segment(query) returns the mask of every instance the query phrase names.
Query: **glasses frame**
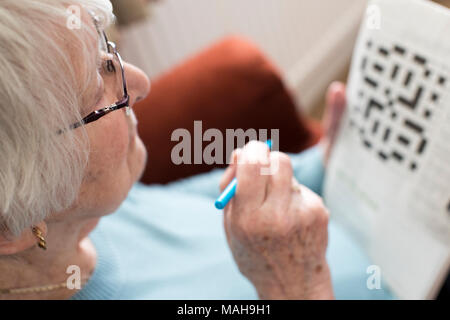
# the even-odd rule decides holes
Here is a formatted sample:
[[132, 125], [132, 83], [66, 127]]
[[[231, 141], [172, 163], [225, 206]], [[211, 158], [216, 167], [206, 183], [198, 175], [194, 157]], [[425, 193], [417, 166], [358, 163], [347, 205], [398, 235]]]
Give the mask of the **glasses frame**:
[[[116, 56], [119, 63], [122, 78], [123, 94], [124, 92], [123, 98], [110, 105], [100, 109], [94, 111], [89, 114], [80, 121], [77, 122], [70, 125], [69, 129], [75, 129], [82, 126], [93, 122], [98, 120], [104, 116], [114, 111], [126, 108], [128, 115], [130, 106], [129, 107], [130, 98], [128, 93], [127, 84], [125, 76], [125, 72], [122, 59], [120, 54], [118, 53], [117, 48], [115, 42], [109, 41], [104, 31], [99, 31], [99, 36], [103, 37], [109, 54], [113, 54]], [[107, 62], [107, 67], [108, 71], [113, 72], [117, 72], [112, 60], [108, 59]], [[61, 134], [66, 130], [59, 130], [58, 133]]]

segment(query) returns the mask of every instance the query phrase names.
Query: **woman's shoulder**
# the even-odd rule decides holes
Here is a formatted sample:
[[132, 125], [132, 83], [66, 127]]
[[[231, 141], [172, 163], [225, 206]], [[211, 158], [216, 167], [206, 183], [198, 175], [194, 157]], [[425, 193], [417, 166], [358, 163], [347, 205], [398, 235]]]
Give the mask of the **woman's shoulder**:
[[169, 188], [142, 185], [138, 184], [132, 189], [127, 199], [115, 213], [102, 219], [90, 236], [99, 253], [101, 263], [96, 271], [92, 284], [78, 297], [89, 298], [97, 293], [100, 287], [112, 287], [108, 292], [100, 291], [110, 296], [114, 293], [118, 299], [207, 299], [256, 298], [254, 289], [239, 272], [228, 249], [221, 214], [215, 209], [212, 201], [208, 197], [197, 196]]

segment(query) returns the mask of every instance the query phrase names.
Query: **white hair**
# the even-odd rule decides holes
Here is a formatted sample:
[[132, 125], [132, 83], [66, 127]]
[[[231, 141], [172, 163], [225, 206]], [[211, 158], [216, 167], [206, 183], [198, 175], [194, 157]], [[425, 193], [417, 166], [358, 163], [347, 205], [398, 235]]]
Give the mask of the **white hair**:
[[[72, 16], [68, 7], [74, 5], [91, 11], [102, 18], [104, 27], [113, 19], [110, 0], [0, 0], [0, 235], [19, 235], [24, 229], [42, 221], [51, 214], [67, 210], [77, 197], [84, 175], [88, 158], [87, 135], [83, 128], [66, 131], [62, 134], [57, 134], [58, 130], [66, 128], [82, 118], [80, 110], [85, 99], [87, 87], [96, 76], [96, 60], [97, 52], [92, 52], [92, 39], [90, 45], [87, 39], [94, 31], [82, 18], [80, 28], [68, 28], [68, 21]], [[74, 57], [80, 61], [75, 67]]]

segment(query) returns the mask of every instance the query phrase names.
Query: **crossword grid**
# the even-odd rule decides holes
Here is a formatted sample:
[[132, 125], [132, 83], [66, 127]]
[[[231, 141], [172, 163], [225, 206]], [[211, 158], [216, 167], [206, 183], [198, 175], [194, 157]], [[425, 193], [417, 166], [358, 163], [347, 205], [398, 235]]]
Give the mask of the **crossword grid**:
[[362, 77], [359, 82], [357, 103], [351, 107], [350, 126], [357, 130], [363, 146], [368, 150], [375, 153], [382, 162], [393, 161], [406, 166], [412, 171], [416, 170], [420, 163], [420, 159], [426, 152], [429, 141], [427, 134], [430, 125], [430, 121], [440, 108], [440, 98], [443, 93], [448, 82], [448, 77], [434, 67], [427, 57], [413, 52], [404, 46], [397, 43], [389, 45], [382, 45], [375, 43], [373, 39], [368, 39], [365, 43], [365, 51], [360, 60], [360, 65]]

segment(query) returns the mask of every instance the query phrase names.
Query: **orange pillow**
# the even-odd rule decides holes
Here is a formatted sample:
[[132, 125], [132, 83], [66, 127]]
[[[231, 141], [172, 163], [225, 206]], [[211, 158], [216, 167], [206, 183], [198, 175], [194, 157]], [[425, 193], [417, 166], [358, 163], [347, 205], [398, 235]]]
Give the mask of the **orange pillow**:
[[[139, 133], [149, 151], [148, 164], [142, 179], [143, 183], [165, 183], [207, 171], [225, 165], [189, 164], [175, 165], [171, 160], [171, 149], [180, 142], [170, 140], [174, 129], [184, 128], [190, 131], [192, 137], [194, 137], [194, 121], [201, 120], [203, 132], [210, 128], [217, 128], [222, 132], [225, 140], [225, 130], [241, 128], [245, 130], [251, 128], [258, 129], [280, 129], [280, 150], [287, 152], [298, 152], [317, 143], [321, 133], [320, 126], [298, 114], [297, 109], [285, 87], [278, 71], [258, 49], [247, 41], [237, 37], [229, 37], [188, 60], [153, 82], [151, 93], [146, 99], [138, 103], [134, 109], [139, 120]], [[203, 142], [204, 149], [210, 142]], [[224, 163], [226, 163], [224, 142]]]

